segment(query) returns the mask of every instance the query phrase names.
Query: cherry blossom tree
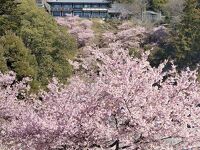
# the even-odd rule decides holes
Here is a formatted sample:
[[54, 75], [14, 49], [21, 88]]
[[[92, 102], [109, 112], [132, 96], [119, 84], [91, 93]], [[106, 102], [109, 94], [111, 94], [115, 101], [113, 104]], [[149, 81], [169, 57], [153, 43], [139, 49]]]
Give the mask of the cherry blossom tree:
[[94, 38], [94, 33], [92, 29], [91, 30], [93, 22], [89, 20], [79, 18], [78, 16], [67, 16], [65, 17], [60, 17], [56, 18], [57, 23], [63, 26], [65, 26], [67, 27], [70, 34], [74, 35], [74, 36], [77, 40], [78, 43], [80, 47], [82, 47], [90, 43]]
[[[174, 65], [171, 71], [163, 72], [165, 63], [156, 68], [152, 68], [147, 60], [148, 54], [143, 54], [141, 58], [132, 58], [128, 53], [129, 48], [139, 48], [144, 39], [149, 32], [145, 28], [125, 23], [118, 27], [119, 32], [116, 33], [110, 32], [103, 33], [101, 41], [104, 45], [101, 49], [94, 44], [91, 45], [90, 41], [94, 36], [92, 29], [92, 22], [88, 20], [83, 20], [78, 17], [72, 17], [68, 16], [65, 18], [57, 18], [57, 22], [69, 29], [69, 33], [75, 36], [80, 46], [83, 46], [82, 51], [86, 53], [87, 57], [77, 59], [74, 61], [68, 61], [77, 69], [84, 69], [85, 71], [72, 77], [68, 85], [62, 85], [54, 78], [50, 83], [47, 91], [42, 91], [36, 95], [29, 95], [28, 77], [18, 83], [15, 78], [15, 73], [11, 72], [7, 74], [0, 73], [0, 144], [9, 149], [25, 149], [38, 150], [61, 149], [109, 149], [114, 146], [116, 150], [121, 149], [187, 149], [200, 146], [200, 128], [199, 126], [200, 120], [198, 116], [200, 109], [200, 86], [196, 76], [196, 71], [187, 70], [178, 74]], [[150, 36], [157, 38], [166, 36], [165, 28], [159, 27], [154, 29]]]
[[110, 31], [108, 31], [102, 34], [101, 42], [100, 40], [102, 46], [100, 47], [105, 47], [109, 45], [111, 43], [120, 42], [122, 47], [125, 49], [134, 48], [138, 49], [142, 47], [140, 46], [144, 41], [147, 37], [151, 31], [149, 31], [144, 27], [133, 25], [133, 23], [129, 22], [124, 22], [122, 25], [118, 26], [118, 29], [116, 33], [114, 33]]
[[92, 72], [88, 78], [73, 77], [68, 85], [62, 85], [55, 79], [48, 85], [48, 91], [41, 91], [39, 95], [25, 96], [23, 100], [19, 100], [18, 94], [29, 89], [26, 83], [27, 79], [19, 83], [15, 82], [15, 74], [10, 74], [6, 75], [0, 74], [0, 86], [1, 90], [0, 107], [0, 135], [0, 142], [12, 149], [22, 149], [45, 150], [57, 148], [64, 149], [96, 149], [94, 148], [109, 149], [115, 146], [115, 149], [178, 149], [187, 149], [199, 146], [200, 134], [200, 121], [199, 117], [200, 109], [200, 86], [196, 76], [197, 72], [188, 70], [180, 73], [176, 72], [175, 66], [168, 72], [162, 72], [166, 64], [162, 64], [157, 68], [152, 68], [147, 60], [148, 54], [144, 54], [140, 59], [130, 57], [127, 50], [124, 50], [120, 44], [116, 43], [109, 47], [109, 52], [105, 53], [100, 49], [94, 47], [89, 50], [97, 61], [96, 65], [98, 72]]

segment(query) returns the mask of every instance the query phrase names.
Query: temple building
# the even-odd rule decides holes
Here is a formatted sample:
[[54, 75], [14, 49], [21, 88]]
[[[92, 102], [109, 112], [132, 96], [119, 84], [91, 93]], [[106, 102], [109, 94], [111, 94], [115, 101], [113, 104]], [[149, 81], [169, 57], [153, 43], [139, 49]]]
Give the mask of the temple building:
[[69, 15], [82, 17], [89, 18], [105, 18], [109, 16], [109, 10], [111, 7], [111, 1], [109, 0], [46, 0], [45, 2], [45, 6], [48, 12], [53, 16], [64, 16]]

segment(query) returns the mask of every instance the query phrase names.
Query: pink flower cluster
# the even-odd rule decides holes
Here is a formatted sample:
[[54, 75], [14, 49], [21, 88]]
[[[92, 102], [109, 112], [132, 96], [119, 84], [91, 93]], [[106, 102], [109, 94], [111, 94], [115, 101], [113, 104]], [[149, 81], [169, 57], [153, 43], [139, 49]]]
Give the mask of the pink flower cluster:
[[68, 16], [64, 17], [60, 17], [56, 18], [57, 23], [63, 26], [65, 26], [67, 27], [70, 34], [74, 35], [74, 36], [77, 40], [78, 43], [80, 47], [84, 46], [90, 43], [94, 38], [94, 33], [92, 29], [92, 21], [84, 19], [82, 19], [77, 16]]
[[55, 148], [76, 149], [93, 149], [97, 147], [104, 149], [114, 146], [119, 149], [121, 148], [134, 149], [187, 149], [198, 146], [200, 137], [200, 120], [199, 116], [200, 110], [200, 85], [197, 81], [196, 71], [187, 70], [178, 74], [174, 66], [170, 72], [162, 72], [166, 64], [162, 64], [157, 68], [152, 68], [147, 60], [148, 54], [143, 54], [141, 59], [130, 57], [127, 51], [123, 49], [120, 45], [113, 44], [110, 48], [109, 53], [103, 53], [100, 49], [96, 48], [90, 50], [96, 60], [99, 71], [98, 75], [91, 73], [92, 78], [82, 79], [76, 76], [72, 78], [69, 85], [60, 85], [55, 78], [48, 86], [49, 90], [34, 96], [25, 96], [24, 100], [20, 100], [16, 97], [23, 89], [27, 89], [27, 85], [23, 82], [15, 83], [15, 77], [11, 74], [6, 75], [0, 74], [0, 86], [1, 90], [0, 107], [0, 141], [11, 149], [23, 149], [46, 150]]
[[120, 42], [123, 48], [140, 48], [140, 45], [144, 40], [147, 36], [148, 32], [144, 27], [139, 26], [135, 26], [129, 23], [125, 23], [127, 22], [124, 23], [118, 27], [118, 31], [119, 30], [117, 33], [107, 32], [103, 33], [102, 37], [102, 41], [101, 42], [105, 45], [111, 44], [109, 43], [111, 42]]

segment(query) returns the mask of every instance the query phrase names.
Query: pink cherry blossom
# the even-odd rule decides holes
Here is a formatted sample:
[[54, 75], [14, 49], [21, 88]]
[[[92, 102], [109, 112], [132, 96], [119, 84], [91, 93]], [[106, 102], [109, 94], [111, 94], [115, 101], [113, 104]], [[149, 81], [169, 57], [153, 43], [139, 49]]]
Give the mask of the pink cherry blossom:
[[143, 54], [141, 59], [129, 57], [127, 50], [120, 47], [120, 44], [113, 44], [110, 48], [110, 53], [102, 53], [101, 49], [93, 47], [90, 50], [94, 58], [99, 60], [95, 63], [100, 73], [97, 74], [91, 70], [91, 77], [87, 77], [83, 79], [77, 76], [72, 77], [68, 85], [61, 85], [55, 78], [48, 86], [49, 90], [34, 96], [26, 96], [24, 100], [18, 100], [17, 95], [23, 88], [26, 89], [26, 83], [11, 83], [14, 80], [13, 75], [0, 75], [1, 94], [0, 105], [1, 131], [0, 142], [12, 149], [27, 149], [46, 150], [56, 148], [75, 149], [94, 149], [96, 146], [105, 149], [115, 145], [118, 149], [124, 147], [128, 149], [188, 149], [197, 146], [200, 138], [200, 121], [199, 117], [200, 109], [200, 86], [197, 80], [197, 72], [188, 70], [180, 73], [176, 72], [175, 65], [170, 72], [162, 72], [166, 64], [162, 64], [157, 68], [152, 68], [147, 60], [148, 54]]

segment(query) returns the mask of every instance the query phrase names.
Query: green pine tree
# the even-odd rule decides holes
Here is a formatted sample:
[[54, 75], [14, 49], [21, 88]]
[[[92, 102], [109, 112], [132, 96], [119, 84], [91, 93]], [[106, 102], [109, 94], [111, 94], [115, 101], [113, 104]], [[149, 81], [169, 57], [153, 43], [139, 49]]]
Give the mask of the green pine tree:
[[175, 56], [177, 64], [182, 68], [189, 66], [191, 67], [195, 67], [198, 62], [199, 64], [200, 60], [200, 46], [199, 48], [200, 40], [200, 10], [198, 0], [186, 0], [185, 5], [185, 7], [183, 11], [184, 13], [183, 18], [180, 24], [180, 25], [177, 26], [177, 38], [175, 38], [175, 43], [176, 50], [175, 52], [176, 56]]
[[162, 42], [157, 49], [157, 50], [152, 53], [149, 59], [151, 63], [153, 66], [157, 66], [166, 59], [174, 60], [175, 65], [177, 65], [179, 69], [185, 69], [186, 67], [195, 68], [196, 68], [197, 64], [200, 64], [200, 4], [199, 0], [185, 0], [185, 3], [181, 22], [175, 26], [167, 40]]

